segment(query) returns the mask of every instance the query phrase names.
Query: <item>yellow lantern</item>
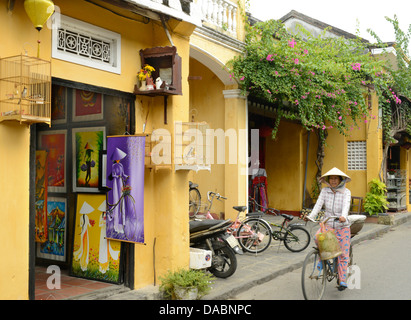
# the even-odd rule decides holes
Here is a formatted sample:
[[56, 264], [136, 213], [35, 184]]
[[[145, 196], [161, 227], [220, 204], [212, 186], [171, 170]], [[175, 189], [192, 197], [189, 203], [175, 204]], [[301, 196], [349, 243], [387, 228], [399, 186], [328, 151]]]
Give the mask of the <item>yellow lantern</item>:
[[49, 0], [25, 0], [24, 5], [25, 10], [28, 16], [32, 22], [35, 28], [39, 31], [43, 28], [43, 26], [54, 12], [54, 5], [53, 1]]

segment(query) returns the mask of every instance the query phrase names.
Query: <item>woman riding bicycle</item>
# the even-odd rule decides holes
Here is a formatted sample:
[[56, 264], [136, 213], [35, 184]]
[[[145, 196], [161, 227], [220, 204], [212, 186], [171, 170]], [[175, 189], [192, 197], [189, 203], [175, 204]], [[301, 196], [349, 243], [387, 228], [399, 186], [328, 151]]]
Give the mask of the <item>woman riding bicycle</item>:
[[[349, 252], [351, 235], [350, 224], [347, 218], [348, 216], [351, 200], [351, 191], [345, 187], [347, 182], [351, 181], [351, 178], [337, 168], [333, 168], [321, 177], [320, 182], [324, 183], [328, 186], [322, 189], [316, 204], [308, 217], [312, 219], [315, 219], [324, 204], [325, 206], [325, 214], [324, 218], [335, 216], [339, 216], [338, 220], [329, 219], [325, 226], [326, 231], [334, 229], [340, 246], [343, 253], [338, 258], [339, 290], [344, 290], [347, 286], [346, 281], [347, 269], [349, 261]], [[320, 231], [319, 229], [314, 237], [317, 244], [317, 236]]]

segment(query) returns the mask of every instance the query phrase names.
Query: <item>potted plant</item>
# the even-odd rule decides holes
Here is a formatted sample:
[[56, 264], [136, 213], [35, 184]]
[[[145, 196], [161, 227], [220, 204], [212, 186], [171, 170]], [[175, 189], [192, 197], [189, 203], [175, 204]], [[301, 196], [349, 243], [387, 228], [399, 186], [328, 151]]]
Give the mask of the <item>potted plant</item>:
[[385, 213], [388, 208], [388, 202], [386, 199], [386, 195], [387, 189], [385, 184], [377, 179], [372, 179], [369, 183], [370, 192], [367, 192], [364, 201], [364, 210], [369, 216], [376, 215], [380, 215], [381, 213]]
[[212, 275], [201, 270], [191, 269], [180, 269], [176, 271], [168, 271], [168, 273], [159, 277], [161, 282], [160, 289], [166, 299], [181, 300], [192, 300], [199, 299], [211, 290], [211, 285], [214, 281], [214, 277]]

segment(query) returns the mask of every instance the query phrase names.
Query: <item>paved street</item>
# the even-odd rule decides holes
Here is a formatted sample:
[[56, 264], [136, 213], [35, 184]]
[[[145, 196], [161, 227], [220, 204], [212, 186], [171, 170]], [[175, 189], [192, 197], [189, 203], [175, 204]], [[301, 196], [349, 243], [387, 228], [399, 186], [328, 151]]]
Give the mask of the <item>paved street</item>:
[[[379, 299], [390, 300], [394, 299], [401, 300], [407, 300], [411, 299], [411, 273], [409, 272], [411, 263], [411, 221], [392, 228], [391, 231], [383, 235], [372, 240], [366, 240], [354, 246], [354, 261], [360, 269], [361, 275], [360, 289], [353, 289], [340, 292], [335, 287], [335, 281], [327, 284], [324, 300], [375, 300]], [[244, 300], [250, 299], [261, 300], [302, 300], [303, 298], [301, 287], [301, 268], [280, 276], [261, 285], [255, 286], [249, 290], [236, 295], [233, 300], [239, 299]]]

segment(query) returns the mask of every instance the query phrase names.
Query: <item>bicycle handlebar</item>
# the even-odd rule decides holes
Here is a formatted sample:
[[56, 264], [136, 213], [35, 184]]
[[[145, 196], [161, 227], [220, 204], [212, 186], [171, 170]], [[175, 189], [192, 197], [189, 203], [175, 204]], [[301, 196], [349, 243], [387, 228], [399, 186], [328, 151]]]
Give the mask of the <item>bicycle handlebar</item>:
[[307, 219], [315, 223], [319, 223], [321, 222], [326, 223], [329, 219], [334, 218], [334, 219], [338, 219], [341, 217], [337, 216], [330, 216], [326, 218], [322, 221], [317, 221], [307, 216], [306, 215], [306, 219]]
[[208, 191], [207, 193], [207, 197], [209, 201], [211, 201], [210, 199], [210, 195], [213, 195], [214, 198], [214, 196], [218, 199], [216, 200], [220, 200], [220, 198], [224, 200], [227, 200], [227, 198], [223, 196], [222, 197], [219, 193], [211, 192], [213, 191]]

